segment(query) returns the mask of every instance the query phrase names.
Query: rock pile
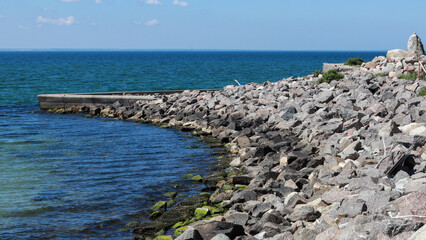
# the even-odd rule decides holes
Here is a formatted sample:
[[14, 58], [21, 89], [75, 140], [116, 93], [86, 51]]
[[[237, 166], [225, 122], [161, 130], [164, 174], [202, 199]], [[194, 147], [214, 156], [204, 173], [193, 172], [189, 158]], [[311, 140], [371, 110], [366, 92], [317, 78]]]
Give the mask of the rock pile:
[[376, 57], [370, 62], [365, 63], [361, 65], [361, 70], [372, 73], [375, 75], [382, 75], [391, 77], [398, 76], [413, 74], [417, 74], [419, 70], [423, 72], [419, 63], [420, 62], [424, 66], [426, 63], [426, 57], [424, 52], [423, 45], [419, 37], [415, 33], [409, 38], [408, 45], [408, 51], [401, 49], [396, 49], [388, 51], [386, 57], [382, 56]]
[[[413, 234], [424, 237], [426, 216], [426, 97], [417, 97], [417, 93], [426, 86], [426, 81], [418, 80], [413, 81], [376, 75], [362, 70], [346, 71], [344, 80], [318, 84], [314, 76], [284, 79], [279, 82], [225, 87], [222, 91], [205, 92], [191, 91], [164, 96], [154, 101], [139, 101], [135, 103], [116, 103], [111, 106], [86, 106], [81, 108], [93, 114], [137, 121], [148, 121], [174, 127], [181, 126], [204, 131], [225, 142], [229, 142], [231, 151], [236, 154], [230, 165], [241, 173], [218, 182], [216, 190], [210, 197], [209, 202], [220, 203], [223, 208], [229, 209], [224, 215], [193, 223], [178, 239], [298, 239], [408, 239]], [[379, 58], [373, 61], [380, 68], [385, 61], [388, 73], [397, 67], [400, 71], [416, 64], [409, 58]]]

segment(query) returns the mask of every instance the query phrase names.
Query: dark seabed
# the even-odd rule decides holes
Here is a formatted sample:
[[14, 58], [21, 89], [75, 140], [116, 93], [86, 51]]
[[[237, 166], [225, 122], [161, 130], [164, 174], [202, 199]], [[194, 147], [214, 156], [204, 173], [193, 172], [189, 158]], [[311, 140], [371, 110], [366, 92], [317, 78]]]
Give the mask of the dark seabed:
[[162, 193], [175, 190], [170, 186], [178, 181], [182, 186], [179, 191], [188, 195], [198, 194], [203, 186], [179, 178], [186, 173], [201, 173], [205, 176], [216, 161], [216, 156], [211, 156], [214, 149], [204, 148], [187, 149], [188, 145], [199, 144], [198, 138], [185, 138], [186, 133], [171, 129], [164, 129], [148, 125], [100, 118], [86, 118], [82, 115], [57, 115], [38, 110], [36, 95], [41, 93], [131, 91], [179, 89], [220, 88], [233, 83], [235, 78], [242, 84], [252, 82], [277, 81], [285, 77], [305, 75], [322, 68], [322, 62], [342, 62], [351, 57], [361, 57], [367, 61], [385, 52], [211, 52], [149, 51], [145, 52], [0, 52], [0, 233], [0, 239], [96, 239], [103, 235], [108, 239], [131, 239], [132, 233], [123, 230], [128, 222], [145, 217], [150, 206], [156, 201], [165, 199]]

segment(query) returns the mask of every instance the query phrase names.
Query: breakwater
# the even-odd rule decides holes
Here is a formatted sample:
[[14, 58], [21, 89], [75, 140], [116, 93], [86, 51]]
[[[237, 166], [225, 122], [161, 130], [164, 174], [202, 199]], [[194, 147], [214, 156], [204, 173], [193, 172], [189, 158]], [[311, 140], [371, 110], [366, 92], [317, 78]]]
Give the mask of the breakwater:
[[[62, 109], [66, 111], [87, 111], [91, 114], [135, 121], [148, 122], [164, 126], [207, 133], [228, 144], [230, 152], [236, 154], [229, 163], [233, 170], [215, 181], [217, 188], [211, 196], [206, 195], [190, 201], [182, 207], [193, 206], [184, 217], [178, 216], [179, 225], [174, 225], [182, 234], [179, 239], [209, 239], [224, 233], [228, 238], [249, 239], [254, 236], [258, 239], [373, 239], [408, 238], [417, 231], [424, 231], [426, 186], [425, 142], [426, 138], [425, 98], [417, 95], [426, 85], [426, 81], [401, 79], [397, 77], [377, 76], [367, 71], [354, 70], [345, 72], [343, 80], [317, 83], [318, 77], [308, 76], [297, 78], [288, 78], [274, 83], [248, 84], [241, 86], [228, 86], [219, 91], [187, 91], [166, 95], [150, 100], [137, 101], [133, 103], [117, 101], [106, 105], [98, 104]], [[135, 238], [142, 238], [173, 226], [171, 222], [166, 222], [162, 215], [171, 216], [172, 208], [149, 222], [144, 222], [134, 228]], [[226, 214], [216, 214], [217, 208], [226, 209]], [[205, 218], [209, 220], [196, 221]]]

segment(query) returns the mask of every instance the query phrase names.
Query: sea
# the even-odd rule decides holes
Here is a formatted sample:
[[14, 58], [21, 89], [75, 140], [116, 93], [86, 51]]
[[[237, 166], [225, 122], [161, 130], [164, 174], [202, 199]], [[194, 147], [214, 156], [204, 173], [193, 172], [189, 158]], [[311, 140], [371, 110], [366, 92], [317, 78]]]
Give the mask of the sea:
[[168, 199], [162, 195], [166, 192], [177, 191], [180, 196], [198, 195], [205, 186], [180, 178], [187, 173], [206, 175], [210, 174], [217, 161], [216, 149], [209, 148], [196, 137], [189, 138], [185, 132], [143, 124], [103, 118], [89, 118], [82, 114], [56, 114], [39, 110], [37, 95], [49, 93], [79, 93], [121, 91], [137, 91], [222, 88], [227, 85], [236, 85], [235, 79], [242, 84], [253, 82], [278, 81], [284, 78], [303, 76], [322, 68], [323, 62], [337, 63], [346, 61], [349, 57], [359, 57], [367, 61], [386, 53], [381, 51], [359, 52], [321, 51], [0, 51], [0, 239], [129, 239], [133, 236], [127, 224], [134, 221], [146, 221], [151, 206], [157, 201]]

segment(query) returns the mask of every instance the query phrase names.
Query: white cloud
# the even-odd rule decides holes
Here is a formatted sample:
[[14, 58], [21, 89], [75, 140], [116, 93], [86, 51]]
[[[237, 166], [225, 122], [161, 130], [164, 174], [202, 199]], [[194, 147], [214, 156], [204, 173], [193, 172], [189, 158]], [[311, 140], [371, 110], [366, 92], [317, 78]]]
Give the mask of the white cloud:
[[101, 4], [102, 2], [102, 0], [95, 0], [96, 5], [97, 4]]
[[151, 5], [161, 5], [162, 3], [158, 0], [145, 0], [145, 3]]
[[63, 2], [77, 2], [81, 0], [79, 0], [60, 0]]
[[173, 3], [173, 5], [178, 5], [184, 7], [188, 6], [188, 2], [184, 1], [174, 0]]
[[72, 25], [78, 23], [75, 19], [74, 16], [69, 16], [65, 18], [61, 18], [57, 19], [47, 18], [40, 16], [38, 18], [37, 16], [36, 22], [39, 23], [52, 24], [60, 26], [63, 25], [68, 25], [66, 26]]
[[151, 19], [153, 20], [150, 20], [146, 22], [145, 23], [146, 26], [153, 26], [158, 24], [160, 22], [156, 19]]
[[26, 27], [22, 25], [18, 25], [18, 28], [21, 29], [28, 29]]
[[98, 25], [94, 22], [92, 22], [91, 25], [95, 26]]
[[134, 24], [135, 24], [139, 25], [143, 23], [139, 20], [134, 20]]
[[0, 14], [0, 19], [3, 18], [4, 18], [4, 16]]

